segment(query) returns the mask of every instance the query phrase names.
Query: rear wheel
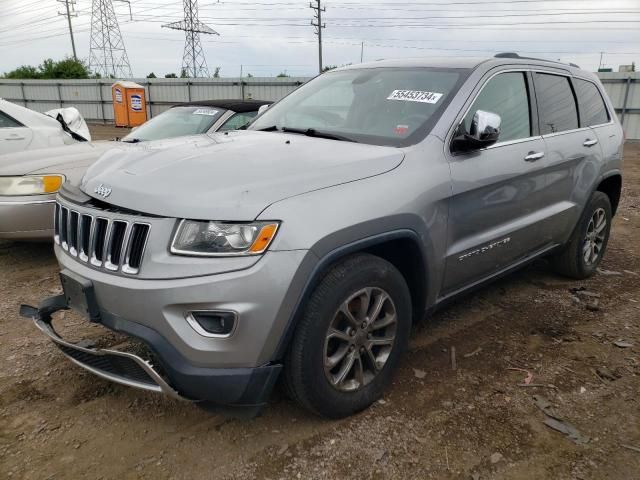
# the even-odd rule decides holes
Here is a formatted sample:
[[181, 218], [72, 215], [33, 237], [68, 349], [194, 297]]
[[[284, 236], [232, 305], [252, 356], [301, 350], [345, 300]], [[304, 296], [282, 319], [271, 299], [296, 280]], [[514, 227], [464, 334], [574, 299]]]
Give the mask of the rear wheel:
[[402, 351], [406, 348], [411, 324], [410, 294], [404, 278], [394, 266], [381, 258], [366, 254], [358, 254], [341, 261], [330, 270], [315, 289], [306, 306], [285, 362], [285, 384], [290, 396], [304, 407], [322, 416], [333, 418], [344, 417], [364, 409], [380, 397], [390, 382]]
[[611, 226], [612, 214], [610, 201], [607, 195], [597, 190], [592, 195], [574, 232], [568, 244], [563, 251], [556, 255], [553, 261], [555, 269], [560, 273], [566, 276], [577, 279], [584, 279], [593, 275], [601, 262], [607, 246]]

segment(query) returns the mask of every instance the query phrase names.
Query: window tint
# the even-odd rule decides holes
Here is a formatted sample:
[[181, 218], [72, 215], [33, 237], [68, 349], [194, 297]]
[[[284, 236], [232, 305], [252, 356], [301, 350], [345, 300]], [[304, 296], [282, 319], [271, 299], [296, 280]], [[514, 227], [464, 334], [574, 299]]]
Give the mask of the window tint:
[[4, 113], [4, 112], [0, 111], [0, 128], [10, 128], [21, 127], [22, 125], [18, 122]]
[[476, 110], [482, 110], [498, 114], [501, 118], [501, 130], [498, 142], [507, 141], [530, 137], [531, 133], [529, 104], [525, 73], [514, 72], [500, 74], [493, 78], [486, 84], [473, 104], [463, 122], [464, 132], [469, 133], [472, 120]]
[[568, 78], [563, 76], [537, 73], [535, 75], [536, 95], [539, 109], [541, 129], [541, 134], [546, 134], [565, 131], [578, 128], [578, 116], [574, 96]]
[[236, 130], [246, 125], [257, 115], [258, 111], [252, 111], [250, 112], [236, 113], [223, 124], [217, 131], [221, 131]]
[[592, 83], [584, 80], [574, 79], [574, 84], [578, 101], [580, 117], [580, 125], [584, 127], [608, 123], [609, 117], [603, 99], [597, 87]]

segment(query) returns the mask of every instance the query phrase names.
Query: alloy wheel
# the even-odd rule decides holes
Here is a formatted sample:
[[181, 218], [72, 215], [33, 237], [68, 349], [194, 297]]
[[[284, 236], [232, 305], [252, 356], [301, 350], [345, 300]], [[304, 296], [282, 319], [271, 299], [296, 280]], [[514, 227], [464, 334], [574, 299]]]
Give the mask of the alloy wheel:
[[583, 258], [586, 265], [593, 265], [599, 260], [603, 247], [606, 234], [607, 220], [606, 211], [602, 208], [598, 208], [594, 212], [589, 222], [583, 245]]
[[324, 369], [326, 377], [332, 386], [341, 391], [355, 391], [370, 383], [383, 368], [394, 346], [397, 328], [397, 313], [396, 308], [389, 294], [381, 288], [369, 287], [358, 291], [345, 300], [334, 315], [326, 335], [324, 349]]

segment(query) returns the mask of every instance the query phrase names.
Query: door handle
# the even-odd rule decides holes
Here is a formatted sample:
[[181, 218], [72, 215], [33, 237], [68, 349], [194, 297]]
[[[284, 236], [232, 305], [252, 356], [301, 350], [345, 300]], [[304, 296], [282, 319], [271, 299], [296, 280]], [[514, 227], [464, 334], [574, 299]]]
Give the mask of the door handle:
[[6, 140], [24, 140], [25, 138], [26, 137], [11, 135], [13, 136], [6, 137]]
[[545, 152], [529, 152], [524, 158], [525, 161], [529, 162], [533, 162], [543, 158], [545, 154], [543, 153]]
[[599, 142], [598, 141], [597, 139], [586, 139], [583, 144], [583, 146], [588, 147], [590, 147], [595, 145]]

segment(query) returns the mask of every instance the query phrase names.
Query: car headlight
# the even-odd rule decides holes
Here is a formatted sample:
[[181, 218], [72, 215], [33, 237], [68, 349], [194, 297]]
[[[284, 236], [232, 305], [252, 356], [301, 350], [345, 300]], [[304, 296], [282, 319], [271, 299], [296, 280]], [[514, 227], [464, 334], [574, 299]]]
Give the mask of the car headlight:
[[54, 174], [48, 175], [36, 175], [14, 176], [0, 176], [0, 195], [11, 196], [23, 196], [54, 193], [58, 191], [65, 179], [64, 175]]
[[171, 253], [182, 255], [203, 256], [231, 256], [254, 255], [262, 254], [268, 247], [275, 236], [279, 223], [275, 222], [229, 223], [209, 221], [182, 220], [179, 225], [171, 244]]

